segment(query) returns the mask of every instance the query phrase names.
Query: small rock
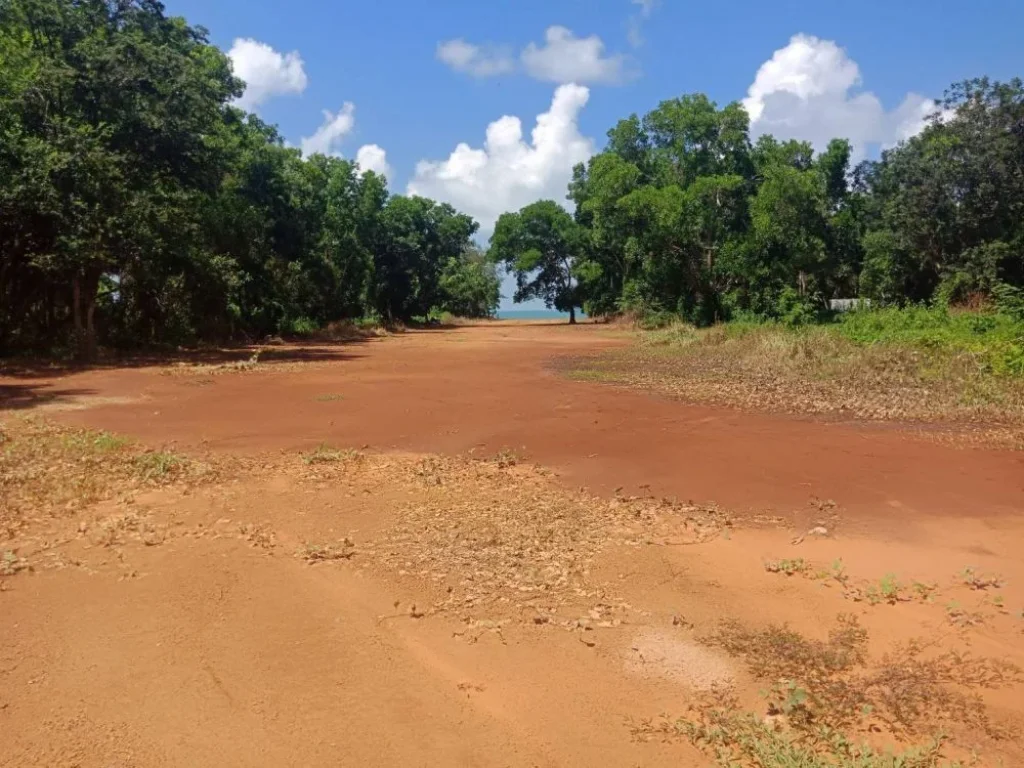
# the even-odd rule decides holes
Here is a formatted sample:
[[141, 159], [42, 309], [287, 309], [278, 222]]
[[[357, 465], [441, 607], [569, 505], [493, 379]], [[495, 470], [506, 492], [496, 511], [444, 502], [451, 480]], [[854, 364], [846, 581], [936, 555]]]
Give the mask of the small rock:
[[142, 538], [143, 542], [146, 546], [157, 546], [163, 543], [165, 539], [164, 533], [159, 530], [150, 530], [145, 533]]

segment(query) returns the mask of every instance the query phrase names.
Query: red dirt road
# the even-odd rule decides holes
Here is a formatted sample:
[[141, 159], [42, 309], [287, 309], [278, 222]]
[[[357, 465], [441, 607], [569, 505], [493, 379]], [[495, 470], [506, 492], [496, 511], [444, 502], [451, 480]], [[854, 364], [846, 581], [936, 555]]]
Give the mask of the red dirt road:
[[[187, 455], [243, 455], [246, 470], [206, 486], [161, 488], [29, 519], [0, 546], [35, 566], [0, 579], [0, 767], [301, 766], [699, 766], [713, 763], [686, 742], [637, 741], [629, 725], [665, 713], [682, 715], [698, 690], [730, 679], [752, 711], [765, 706], [744, 664], [701, 642], [727, 617], [753, 627], [784, 622], [807, 636], [823, 639], [839, 613], [855, 613], [868, 633], [873, 660], [912, 638], [1023, 666], [1024, 592], [1024, 453], [942, 445], [884, 426], [852, 425], [693, 406], [640, 392], [565, 379], [555, 372], [558, 361], [626, 342], [604, 327], [496, 323], [347, 344], [273, 348], [252, 371], [162, 366], [99, 369], [55, 377], [0, 377], [0, 422], [24, 414], [120, 433]], [[741, 514], [710, 537], [683, 540], [689, 525], [669, 516], [673, 535], [614, 540], [627, 525], [607, 497], [611, 522], [596, 528], [597, 500], [622, 492], [715, 502]], [[868, 587], [894, 572], [903, 584], [934, 583], [934, 599], [869, 604], [820, 579], [769, 573], [765, 561], [802, 557], [816, 568], [844, 562], [851, 583]], [[491, 600], [425, 613], [451, 594], [471, 593], [497, 572], [526, 580], [554, 566], [576, 569], [586, 588], [517, 596], [515, 584]], [[506, 448], [557, 474], [529, 467], [445, 475], [435, 454], [492, 456]], [[1024, 765], [1024, 742], [969, 731], [957, 748], [980, 748], [984, 765]], [[1024, 702], [1019, 687], [983, 691], [994, 720], [1024, 726]], [[367, 448], [360, 469], [305, 464], [297, 455], [320, 446]], [[355, 557], [310, 565], [305, 546], [354, 540]], [[999, 577], [998, 593], [964, 584], [964, 566]], [[596, 494], [573, 508], [560, 495], [581, 485]], [[566, 597], [550, 614], [529, 613], [553, 595]], [[823, 521], [829, 535], [793, 539]]]
[[[325, 442], [335, 446], [451, 453], [494, 453], [507, 447], [562, 474], [566, 482], [607, 494], [615, 489], [721, 504], [730, 508], [785, 513], [804, 507], [811, 498], [830, 499], [856, 515], [894, 522], [895, 531], [917, 516], [956, 515], [995, 517], [1024, 510], [1024, 453], [977, 448], [957, 449], [907, 435], [887, 426], [840, 424], [685, 404], [643, 393], [566, 380], [550, 370], [560, 357], [590, 354], [621, 341], [600, 326], [522, 325], [496, 324], [443, 331], [424, 331], [351, 345], [315, 347], [303, 353], [318, 363], [266, 375], [168, 376], [153, 368], [88, 372], [52, 381], [21, 380], [20, 397], [113, 399], [115, 403], [63, 414], [64, 421], [137, 436], [150, 443], [241, 451], [309, 449]], [[318, 401], [331, 394], [342, 399]]]

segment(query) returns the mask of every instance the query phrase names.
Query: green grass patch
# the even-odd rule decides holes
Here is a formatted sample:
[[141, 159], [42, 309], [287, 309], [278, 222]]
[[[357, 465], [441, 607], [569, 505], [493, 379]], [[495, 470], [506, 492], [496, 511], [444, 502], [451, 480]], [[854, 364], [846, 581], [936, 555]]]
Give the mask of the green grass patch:
[[188, 460], [171, 452], [161, 451], [154, 451], [139, 455], [133, 460], [144, 481], [161, 480], [179, 474], [187, 468]]
[[826, 324], [793, 327], [782, 323], [741, 320], [702, 329], [678, 322], [636, 332], [633, 346], [576, 363], [567, 375], [576, 380], [613, 382], [659, 390], [690, 400], [761, 409], [849, 415], [870, 419], [972, 423], [992, 430], [992, 438], [1015, 445], [1024, 441], [1024, 322], [1006, 314], [914, 308], [854, 311]]
[[834, 327], [839, 334], [859, 344], [882, 344], [896, 346], [911, 346], [927, 352], [940, 352], [969, 355], [988, 372], [1000, 376], [1024, 377], [1024, 321], [1006, 314], [970, 312], [952, 312], [943, 307], [933, 308], [911, 307], [902, 309], [894, 308], [852, 312], [841, 317]]

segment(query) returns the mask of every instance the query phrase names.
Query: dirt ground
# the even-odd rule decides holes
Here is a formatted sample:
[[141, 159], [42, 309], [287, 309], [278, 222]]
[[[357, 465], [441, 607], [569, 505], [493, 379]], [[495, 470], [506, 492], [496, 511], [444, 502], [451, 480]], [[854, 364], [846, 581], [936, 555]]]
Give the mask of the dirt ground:
[[[727, 618], [755, 628], [781, 622], [810, 637], [823, 638], [840, 613], [857, 615], [875, 658], [919, 637], [938, 649], [1024, 664], [1024, 453], [930, 441], [893, 425], [864, 425], [696, 406], [644, 393], [564, 378], [559, 363], [627, 342], [622, 334], [601, 326], [493, 323], [338, 344], [275, 345], [262, 351], [255, 365], [209, 357], [203, 364], [150, 362], [67, 373], [16, 371], [0, 378], [0, 423], [27, 417], [130, 436], [140, 444], [221, 467], [208, 481], [149, 488], [30, 514], [0, 537], [8, 568], [0, 574], [0, 766], [234, 766], [273, 765], [644, 766], [713, 764], [685, 739], [645, 738], [644, 719], [682, 715], [700, 692], [731, 681], [751, 711], [759, 708], [758, 681], [742, 660], [703, 640]], [[925, 727], [952, 731], [957, 755], [977, 748], [982, 765], [1023, 764], [1024, 686], [992, 685], [978, 692], [996, 728], [987, 730], [925, 714]]]

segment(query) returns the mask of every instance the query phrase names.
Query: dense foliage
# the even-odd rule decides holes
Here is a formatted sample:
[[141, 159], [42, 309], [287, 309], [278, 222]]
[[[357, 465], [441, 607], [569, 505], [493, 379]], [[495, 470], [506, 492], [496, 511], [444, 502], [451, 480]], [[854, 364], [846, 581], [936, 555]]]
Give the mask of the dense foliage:
[[100, 341], [120, 346], [248, 337], [314, 327], [332, 320], [373, 315], [385, 320], [406, 320], [436, 311], [491, 315], [500, 297], [495, 267], [470, 248], [478, 224], [444, 203], [389, 195], [384, 178], [343, 159], [316, 155], [305, 159], [268, 125], [230, 105], [245, 85], [233, 76], [229, 58], [207, 42], [205, 31], [166, 15], [159, 0], [0, 0], [0, 351], [63, 347], [91, 356]]
[[721, 109], [701, 94], [665, 101], [645, 116], [623, 119], [609, 132], [607, 149], [576, 168], [568, 196], [575, 206], [574, 229], [564, 210], [548, 200], [501, 218], [492, 243], [493, 257], [517, 273], [521, 295], [540, 296], [562, 309], [573, 303], [594, 315], [623, 311], [672, 314], [702, 325], [743, 315], [805, 323], [826, 314], [831, 299], [864, 297], [876, 304], [995, 302], [1008, 311], [1020, 312], [1024, 302], [1024, 89], [1020, 79], [1004, 84], [981, 79], [956, 85], [919, 135], [851, 169], [851, 144], [838, 138], [817, 154], [808, 142], [778, 141], [768, 134], [751, 142], [747, 112], [735, 102]]

